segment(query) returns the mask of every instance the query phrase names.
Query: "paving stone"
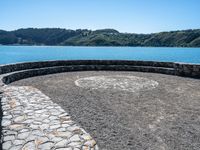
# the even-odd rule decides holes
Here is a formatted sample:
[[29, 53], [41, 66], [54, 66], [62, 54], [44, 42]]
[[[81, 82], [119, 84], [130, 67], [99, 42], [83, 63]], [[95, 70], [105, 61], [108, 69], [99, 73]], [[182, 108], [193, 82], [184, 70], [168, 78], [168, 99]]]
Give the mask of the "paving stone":
[[68, 124], [61, 124], [61, 126], [65, 128], [71, 126]]
[[73, 131], [81, 129], [77, 126], [71, 126], [66, 129], [69, 131]]
[[36, 110], [35, 113], [41, 114], [47, 111], [48, 110], [43, 109], [45, 110]]
[[50, 126], [50, 129], [56, 129], [60, 127], [60, 123], [59, 125], [54, 125]]
[[94, 147], [96, 145], [96, 141], [92, 140], [90, 140], [88, 141], [83, 144], [86, 146]]
[[9, 136], [5, 136], [3, 139], [3, 141], [11, 141], [15, 139], [15, 136], [13, 135], [7, 135]]
[[43, 136], [44, 134], [39, 130], [34, 130], [34, 132], [33, 130], [31, 134], [34, 135], [39, 136]]
[[16, 130], [17, 131], [22, 129], [25, 128], [24, 124], [13, 124], [8, 127], [12, 130]]
[[5, 126], [9, 126], [11, 123], [11, 121], [7, 119], [6, 119], [2, 120], [1, 126], [2, 124], [3, 128]]
[[80, 142], [72, 142], [68, 144], [68, 146], [75, 147], [81, 147], [82, 143]]
[[2, 119], [11, 119], [12, 117], [12, 115], [7, 115], [2, 117], [4, 118]]
[[25, 139], [29, 136], [30, 132], [22, 132], [24, 133], [19, 133], [18, 135], [18, 139]]
[[38, 90], [34, 88], [30, 87], [22, 87], [6, 86], [1, 103], [3, 111], [2, 124], [3, 128], [2, 133], [2, 138], [5, 142], [2, 144], [4, 149], [15, 149], [13, 150], [22, 149], [24, 150], [29, 149], [33, 150], [38, 149], [48, 149], [48, 150], [52, 148], [70, 150], [81, 149], [82, 144], [95, 145], [91, 143], [92, 139], [89, 135], [87, 136], [86, 132], [72, 121], [70, 116], [59, 106], [51, 101], [51, 99]]
[[47, 142], [45, 143], [44, 143], [38, 146], [38, 148], [42, 149], [43, 150], [49, 150], [55, 145], [51, 142]]
[[82, 138], [87, 141], [91, 140], [93, 138], [91, 136], [87, 134], [83, 134], [82, 136], [81, 134], [81, 138]]
[[35, 129], [39, 129], [39, 125], [31, 124], [30, 123], [30, 128]]
[[54, 121], [50, 121], [49, 125], [51, 126], [54, 125], [60, 125], [61, 123], [61, 121], [57, 120], [52, 120]]
[[82, 150], [90, 150], [90, 147], [88, 146], [84, 146], [83, 145]]
[[15, 145], [21, 145], [26, 142], [23, 140], [14, 140], [13, 143]]
[[60, 141], [54, 145], [56, 146], [54, 147], [66, 147], [69, 142], [69, 140], [65, 139], [61, 141]]
[[35, 140], [38, 136], [36, 135], [31, 134], [24, 140], [28, 142], [29, 141]]
[[12, 145], [11, 141], [7, 141], [3, 143], [2, 148], [6, 150], [10, 148]]
[[30, 130], [26, 128], [23, 128], [25, 129], [20, 129], [22, 130], [18, 131], [19, 133], [28, 132]]
[[75, 123], [74, 122], [70, 120], [66, 121], [64, 121], [61, 123], [68, 124], [71, 126]]
[[66, 131], [66, 128], [61, 128], [57, 129], [57, 131], [62, 131], [60, 132], [65, 131]]
[[39, 145], [48, 141], [50, 140], [46, 137], [38, 136], [35, 140], [35, 144], [36, 142], [38, 146]]
[[63, 113], [60, 115], [58, 116], [61, 117], [68, 116], [68, 114], [67, 113]]
[[24, 121], [21, 123], [25, 123], [29, 124], [33, 122], [35, 120], [31, 119], [28, 119]]
[[45, 123], [50, 123], [50, 120], [48, 119], [46, 119], [41, 122]]
[[50, 119], [51, 121], [57, 119], [57, 117], [56, 116], [53, 116], [49, 117], [49, 121]]
[[50, 140], [56, 143], [57, 142], [63, 141], [62, 140], [64, 139], [60, 137], [55, 137]]
[[70, 147], [66, 148], [56, 148], [56, 150], [74, 150]]
[[82, 140], [80, 138], [79, 135], [73, 135], [70, 139], [71, 142], [80, 141]]
[[41, 114], [40, 117], [44, 119], [48, 118], [50, 116], [46, 114]]
[[27, 110], [25, 110], [24, 113], [29, 113], [34, 111], [29, 109]]
[[54, 135], [58, 137], [69, 138], [73, 135], [73, 133], [68, 131], [64, 132], [55, 132]]
[[26, 116], [19, 116], [15, 118], [14, 121], [14, 122], [18, 123], [16, 122], [20, 122], [24, 121], [25, 117]]
[[8, 130], [3, 130], [2, 133], [8, 135], [16, 135], [18, 133], [16, 131]]
[[17, 146], [13, 146], [8, 150], [22, 150], [23, 145], [18, 145]]
[[35, 143], [35, 141], [31, 141], [27, 142], [23, 147], [23, 150], [36, 150], [37, 149]]

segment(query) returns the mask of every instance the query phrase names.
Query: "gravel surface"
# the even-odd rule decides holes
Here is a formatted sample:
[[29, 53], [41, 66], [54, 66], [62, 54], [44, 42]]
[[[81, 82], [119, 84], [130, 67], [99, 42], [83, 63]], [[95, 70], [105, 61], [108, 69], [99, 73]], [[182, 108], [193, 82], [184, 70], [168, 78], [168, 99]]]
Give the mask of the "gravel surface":
[[[106, 72], [100, 71], [98, 72], [92, 71], [90, 72], [72, 72], [36, 77], [26, 79], [12, 83], [12, 85], [34, 86], [50, 97], [51, 97], [53, 101], [61, 106], [72, 118], [75, 121], [95, 139], [100, 149], [116, 150], [120, 150], [124, 149], [129, 150], [138, 149], [165, 150], [191, 150], [200, 150], [200, 80], [159, 74], [132, 72]], [[145, 82], [145, 84], [139, 88], [134, 88], [134, 86], [138, 86]], [[127, 87], [135, 90], [122, 90]], [[99, 82], [103, 82], [101, 87]], [[130, 76], [134, 78], [129, 80]], [[93, 87], [95, 82], [96, 88]], [[106, 80], [102, 80], [102, 76]], [[92, 76], [93, 81], [90, 80]], [[120, 79], [116, 78], [117, 75]], [[148, 88], [145, 87], [149, 84]], [[80, 84], [74, 84], [78, 82]]]

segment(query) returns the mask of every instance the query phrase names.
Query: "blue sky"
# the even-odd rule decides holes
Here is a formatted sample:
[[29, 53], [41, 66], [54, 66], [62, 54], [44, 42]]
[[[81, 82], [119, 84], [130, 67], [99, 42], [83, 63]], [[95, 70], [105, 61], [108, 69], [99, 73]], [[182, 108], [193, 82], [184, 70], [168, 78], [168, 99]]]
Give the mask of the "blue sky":
[[116, 29], [122, 32], [141, 33], [148, 33], [164, 31], [188, 29], [195, 29], [200, 28], [200, 0], [0, 0], [0, 29], [8, 30], [12, 30], [20, 28], [35, 27], [39, 28], [50, 27], [55, 27], [71, 29], [86, 29], [84, 28], [95, 30], [95, 29], [112, 28]]

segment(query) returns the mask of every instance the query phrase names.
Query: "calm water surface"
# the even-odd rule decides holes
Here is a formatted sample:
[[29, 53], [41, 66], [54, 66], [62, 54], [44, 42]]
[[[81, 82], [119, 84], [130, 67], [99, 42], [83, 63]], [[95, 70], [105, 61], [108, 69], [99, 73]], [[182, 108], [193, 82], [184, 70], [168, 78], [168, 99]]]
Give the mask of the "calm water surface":
[[19, 62], [23, 62], [51, 60], [73, 60], [77, 59], [82, 60], [86, 59], [117, 60], [141, 60], [156, 61], [179, 62], [192, 63], [196, 63], [200, 64], [200, 48], [164, 48], [130, 47], [77, 47], [47, 46], [0, 46], [0, 64], [6, 64]]

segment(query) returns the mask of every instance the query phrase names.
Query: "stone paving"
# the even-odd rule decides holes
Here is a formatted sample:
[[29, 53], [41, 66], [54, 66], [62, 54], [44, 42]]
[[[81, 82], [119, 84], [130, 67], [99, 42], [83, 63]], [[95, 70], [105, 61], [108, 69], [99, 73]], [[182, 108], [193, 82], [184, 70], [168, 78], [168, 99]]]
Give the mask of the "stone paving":
[[69, 115], [59, 106], [51, 101], [52, 100], [37, 89], [29, 86], [9, 86], [5, 85], [3, 89], [1, 104], [2, 103], [3, 116], [2, 121], [2, 145], [3, 149], [8, 150], [32, 150], [36, 150], [40, 149], [45, 150], [54, 149], [59, 150], [63, 149], [68, 150], [81, 150], [79, 149], [88, 150], [98, 150], [98, 147], [94, 139], [85, 131], [72, 121]]
[[81, 78], [75, 81], [75, 85], [76, 85], [83, 88], [98, 89], [113, 89], [117, 91], [125, 91], [134, 92], [138, 92], [141, 90], [148, 90], [156, 88], [159, 84], [159, 83], [153, 80], [150, 80], [146, 78], [134, 76], [120, 75], [112, 75], [110, 76], [96, 76]]

